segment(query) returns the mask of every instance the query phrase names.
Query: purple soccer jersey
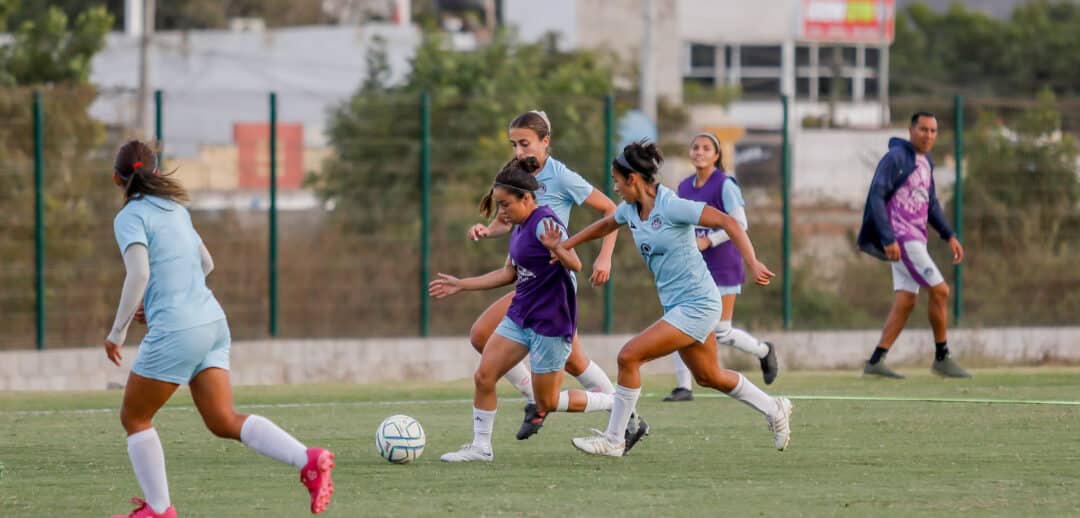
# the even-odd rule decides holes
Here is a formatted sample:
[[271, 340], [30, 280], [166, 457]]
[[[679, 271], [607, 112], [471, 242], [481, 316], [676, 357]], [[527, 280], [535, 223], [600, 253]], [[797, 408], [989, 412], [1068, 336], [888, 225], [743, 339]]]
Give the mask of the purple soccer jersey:
[[[717, 286], [737, 286], [743, 284], [745, 280], [743, 260], [733, 242], [728, 241], [719, 245], [705, 249], [702, 254], [711, 275]], [[703, 202], [728, 214], [723, 198], [724, 185], [727, 181], [736, 181], [725, 174], [722, 170], [716, 169], [701, 188], [695, 187], [696, 175], [692, 175], [683, 180], [678, 187], [678, 196], [684, 199]], [[704, 237], [708, 235], [709, 229], [697, 228], [696, 237]]]
[[891, 226], [898, 242], [917, 241], [927, 243], [927, 227], [929, 204], [929, 192], [931, 181], [931, 168], [926, 156], [922, 154], [916, 154], [916, 168], [901, 187], [897, 189], [894, 195], [887, 203], [887, 209]]
[[538, 227], [545, 218], [552, 218], [565, 231], [565, 226], [548, 206], [538, 206], [525, 222], [514, 227], [510, 239], [510, 257], [517, 272], [516, 291], [506, 315], [515, 323], [544, 336], [573, 338], [576, 328], [576, 295], [571, 272], [558, 262], [552, 264], [550, 251], [537, 238]]

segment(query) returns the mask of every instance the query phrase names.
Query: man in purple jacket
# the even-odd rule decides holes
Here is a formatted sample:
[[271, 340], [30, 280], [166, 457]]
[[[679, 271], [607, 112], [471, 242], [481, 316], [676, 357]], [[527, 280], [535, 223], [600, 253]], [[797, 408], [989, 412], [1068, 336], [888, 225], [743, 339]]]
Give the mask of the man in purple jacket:
[[966, 378], [971, 376], [950, 357], [946, 341], [949, 288], [927, 250], [927, 225], [932, 226], [944, 240], [948, 241], [953, 254], [953, 264], [959, 264], [963, 257], [963, 249], [946, 219], [936, 196], [933, 175], [933, 165], [928, 155], [936, 140], [938, 129], [936, 115], [926, 112], [917, 112], [911, 117], [910, 141], [896, 138], [890, 139], [888, 152], [879, 162], [869, 191], [858, 241], [861, 250], [880, 259], [891, 262], [895, 299], [884, 326], [879, 344], [864, 367], [863, 374], [891, 378], [904, 378], [884, 364], [885, 356], [905, 326], [916, 303], [920, 287], [925, 287], [930, 294], [929, 319], [933, 331], [936, 351], [932, 371], [944, 377]]

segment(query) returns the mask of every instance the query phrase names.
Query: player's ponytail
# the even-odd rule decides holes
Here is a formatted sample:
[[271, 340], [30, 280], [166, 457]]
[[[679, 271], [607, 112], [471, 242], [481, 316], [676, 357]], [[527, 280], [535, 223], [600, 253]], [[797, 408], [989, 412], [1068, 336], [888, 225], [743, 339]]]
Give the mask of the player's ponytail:
[[643, 139], [625, 146], [623, 150], [612, 162], [612, 167], [625, 177], [629, 177], [631, 173], [638, 173], [648, 185], [655, 183], [664, 160], [662, 153], [656, 144], [647, 139]]
[[132, 200], [141, 198], [147, 195], [157, 196], [175, 201], [189, 201], [189, 196], [183, 186], [177, 181], [158, 171], [157, 160], [155, 151], [145, 143], [137, 140], [131, 140], [122, 145], [117, 152], [114, 162], [114, 172], [120, 177], [124, 187], [125, 203]]
[[534, 196], [534, 192], [539, 188], [539, 183], [530, 171], [530, 167], [536, 168], [536, 160], [533, 156], [531, 161], [514, 158], [507, 162], [496, 177], [493, 186], [483, 198], [480, 204], [481, 214], [486, 218], [491, 218], [496, 212], [495, 204], [493, 193], [496, 187], [505, 189], [513, 194], [519, 199], [523, 198], [526, 194]]

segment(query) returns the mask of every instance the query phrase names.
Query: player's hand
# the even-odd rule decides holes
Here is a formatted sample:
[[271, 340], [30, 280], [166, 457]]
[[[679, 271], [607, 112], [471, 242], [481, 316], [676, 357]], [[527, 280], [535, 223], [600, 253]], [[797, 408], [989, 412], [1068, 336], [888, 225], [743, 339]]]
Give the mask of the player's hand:
[[468, 230], [467, 235], [467, 239], [474, 241], [489, 237], [490, 231], [487, 225], [481, 224], [479, 223], [474, 225]]
[[768, 269], [764, 264], [759, 261], [755, 261], [754, 264], [750, 265], [750, 272], [756, 283], [763, 286], [768, 286], [775, 274]]
[[544, 232], [539, 238], [542, 244], [549, 250], [554, 251], [562, 240], [562, 233], [558, 224], [556, 224], [552, 219], [545, 219], [543, 223]]
[[953, 257], [952, 264], [960, 264], [964, 257], [964, 250], [958, 239], [954, 235], [949, 241], [949, 245], [953, 253]]
[[438, 273], [438, 278], [430, 282], [428, 290], [430, 296], [436, 299], [441, 299], [455, 294], [461, 291], [460, 283], [460, 279], [443, 273]]
[[900, 248], [898, 242], [894, 242], [888, 245], [885, 245], [884, 250], [887, 257], [890, 261], [896, 262], [901, 260], [901, 253]]
[[146, 319], [145, 315], [144, 306], [141, 302], [139, 306], [134, 314], [133, 319], [136, 322], [142, 324], [146, 324]]
[[611, 263], [611, 259], [600, 256], [594, 262], [592, 268], [592, 273], [590, 277], [590, 282], [592, 286], [597, 287], [602, 285], [610, 279]]
[[122, 360], [121, 349], [120, 345], [114, 343], [106, 339], [104, 342], [104, 347], [107, 358], [113, 363], [118, 366], [121, 366], [120, 361]]
[[697, 244], [699, 251], [703, 251], [711, 247], [711, 241], [706, 237], [700, 237], [700, 236], [696, 238]]

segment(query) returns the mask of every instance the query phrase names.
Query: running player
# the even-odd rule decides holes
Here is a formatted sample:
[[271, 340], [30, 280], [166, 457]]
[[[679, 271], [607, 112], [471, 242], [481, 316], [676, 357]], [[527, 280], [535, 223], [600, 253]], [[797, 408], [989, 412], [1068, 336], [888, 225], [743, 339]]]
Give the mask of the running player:
[[213, 268], [212, 259], [191, 221], [188, 211], [178, 202], [189, 199], [182, 185], [157, 170], [155, 152], [146, 144], [135, 140], [124, 143], [115, 156], [113, 180], [123, 191], [125, 205], [114, 219], [114, 230], [127, 272], [114, 324], [103, 345], [109, 361], [121, 365], [121, 347], [132, 319], [148, 324], [149, 330], [140, 347], [125, 388], [120, 420], [127, 433], [128, 454], [145, 499], [132, 499], [138, 507], [126, 516], [142, 518], [178, 516], [169, 496], [163, 447], [151, 420], [181, 384], [188, 383], [193, 401], [209, 430], [219, 437], [238, 440], [255, 451], [296, 468], [310, 495], [310, 511], [320, 514], [330, 502], [333, 491], [331, 475], [335, 454], [322, 448], [308, 448], [265, 417], [239, 414], [234, 410], [229, 373], [230, 333], [224, 312], [204, 281]]
[[577, 320], [576, 294], [572, 271], [581, 270], [581, 262], [574, 251], [556, 247], [566, 237], [565, 226], [550, 207], [537, 204], [535, 193], [541, 185], [516, 157], [510, 161], [497, 176], [491, 192], [483, 205], [488, 216], [494, 207], [502, 224], [512, 227], [509, 257], [504, 267], [481, 276], [461, 279], [441, 273], [430, 284], [429, 293], [439, 300], [465, 290], [486, 290], [517, 283], [508, 311], [483, 349], [481, 362], [474, 375], [475, 389], [473, 416], [474, 440], [457, 451], [444, 454], [441, 459], [448, 462], [493, 461], [493, 452], [491, 438], [497, 403], [495, 388], [496, 381], [528, 356], [530, 360], [531, 378], [538, 414], [544, 416], [553, 411], [585, 412], [611, 409], [612, 396], [606, 392], [560, 391], [564, 368], [570, 353]]
[[[773, 344], [759, 340], [745, 331], [731, 327], [735, 302], [745, 278], [743, 263], [738, 251], [726, 231], [697, 227], [696, 232], [697, 246], [704, 258], [709, 271], [720, 292], [723, 303], [722, 315], [715, 328], [718, 345], [728, 346], [753, 355], [758, 359], [766, 385], [772, 384], [778, 373], [778, 365]], [[744, 199], [736, 181], [725, 173], [718, 139], [712, 133], [700, 133], [693, 138], [690, 145], [690, 158], [696, 172], [678, 184], [678, 196], [684, 199], [703, 202], [722, 211], [736, 220], [744, 231], [748, 229]], [[689, 401], [693, 399], [691, 373], [678, 354], [674, 356], [677, 385], [663, 401]]]
[[[615, 203], [578, 174], [550, 155], [551, 135], [551, 124], [544, 112], [535, 110], [523, 113], [512, 120], [508, 130], [511, 146], [522, 167], [534, 176], [540, 186], [535, 193], [537, 205], [550, 207], [564, 225], [568, 225], [572, 206], [585, 204], [607, 216], [614, 214]], [[572, 343], [572, 349], [564, 369], [577, 379], [586, 390], [611, 394], [615, 389], [606, 373], [586, 356], [575, 334]], [[524, 420], [516, 436], [520, 440], [526, 439], [539, 431], [546, 416], [539, 412], [535, 403], [529, 370], [523, 365], [515, 365], [504, 376], [526, 399]], [[498, 325], [503, 321], [515, 293], [511, 292], [497, 300], [477, 318], [470, 332], [470, 341], [476, 351], [481, 352]], [[616, 232], [603, 237], [602, 248], [593, 264], [590, 282], [594, 287], [608, 282], [616, 236]], [[496, 218], [489, 224], [476, 224], [468, 230], [467, 238], [474, 240], [500, 236], [510, 232], [511, 226]]]
[[611, 164], [616, 190], [623, 199], [614, 215], [599, 220], [558, 246], [567, 249], [611, 233], [623, 225], [629, 226], [636, 245], [653, 275], [664, 313], [663, 317], [627, 343], [619, 352], [618, 384], [607, 431], [596, 430], [594, 436], [573, 439], [574, 446], [588, 454], [622, 456], [634, 445], [625, 439], [624, 432], [641, 391], [640, 368], [644, 363], [678, 351], [700, 385], [717, 389], [757, 410], [766, 418], [777, 449], [784, 451], [790, 440], [789, 422], [792, 405], [787, 398], [769, 396], [738, 372], [722, 369], [718, 363], [714, 328], [722, 312], [722, 299], [695, 244], [695, 226], [725, 229], [750, 269], [751, 275], [758, 284], [767, 285], [773, 274], [757, 260], [751, 242], [736, 220], [705, 203], [681, 199], [671, 190], [657, 183], [655, 179], [664, 158], [655, 144], [644, 141], [628, 145]]

